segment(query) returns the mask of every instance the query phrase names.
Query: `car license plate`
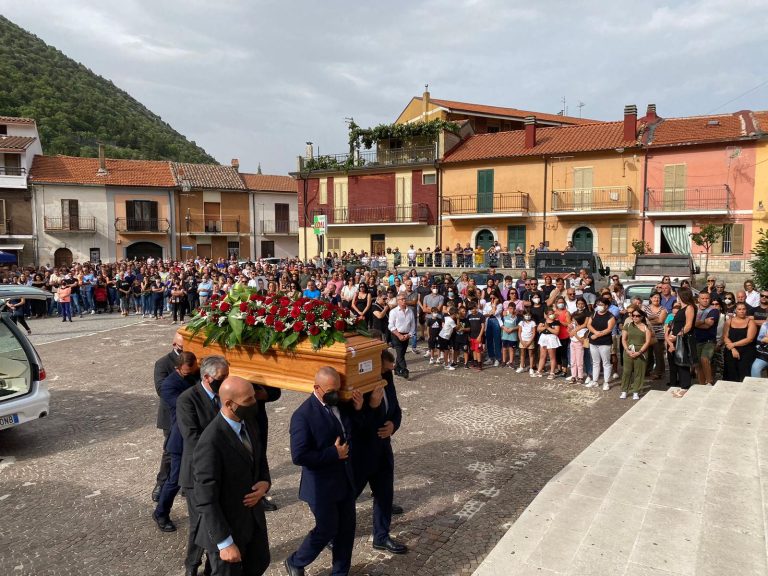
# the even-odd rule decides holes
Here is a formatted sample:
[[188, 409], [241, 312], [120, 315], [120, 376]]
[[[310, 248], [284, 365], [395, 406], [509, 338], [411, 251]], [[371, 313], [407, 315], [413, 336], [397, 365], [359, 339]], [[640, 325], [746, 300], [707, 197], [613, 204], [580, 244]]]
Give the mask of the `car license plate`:
[[19, 419], [18, 414], [12, 414], [5, 416], [0, 416], [0, 429], [9, 427], [19, 424]]

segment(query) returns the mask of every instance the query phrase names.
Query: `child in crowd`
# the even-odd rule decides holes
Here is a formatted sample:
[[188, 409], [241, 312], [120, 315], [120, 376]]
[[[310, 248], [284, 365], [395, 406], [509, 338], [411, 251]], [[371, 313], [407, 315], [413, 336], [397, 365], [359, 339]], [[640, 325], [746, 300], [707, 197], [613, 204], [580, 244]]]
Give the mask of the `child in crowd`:
[[454, 341], [454, 362], [458, 364], [463, 359], [464, 368], [469, 369], [468, 335], [470, 330], [469, 324], [467, 320], [467, 309], [462, 305], [458, 311], [458, 318], [457, 318]]
[[532, 318], [530, 312], [526, 311], [523, 316], [523, 320], [518, 323], [518, 339], [520, 350], [520, 365], [516, 372], [521, 374], [526, 368], [526, 356], [528, 359], [528, 369], [531, 376], [535, 376], [534, 366], [536, 323]]
[[547, 308], [544, 322], [538, 325], [537, 330], [540, 334], [539, 339], [539, 360], [538, 369], [534, 376], [537, 377], [542, 377], [547, 358], [549, 358], [550, 364], [550, 372], [546, 379], [553, 380], [558, 370], [557, 363], [557, 350], [560, 346], [560, 341], [558, 337], [560, 329], [560, 323], [553, 307]]
[[502, 352], [502, 363], [509, 368], [514, 368], [514, 364], [515, 350], [518, 345], [518, 319], [513, 306], [509, 306], [503, 313], [503, 321], [501, 338]]
[[485, 318], [478, 310], [478, 301], [473, 299], [470, 303], [470, 311], [466, 318], [470, 328], [469, 335], [469, 346], [473, 359], [473, 368], [477, 370], [482, 370], [483, 356], [483, 339], [485, 332]]
[[444, 320], [437, 307], [432, 307], [430, 313], [426, 318], [426, 322], [429, 331], [428, 340], [428, 352], [430, 357], [429, 364], [442, 364], [442, 359], [438, 345], [439, 334], [443, 326]]
[[438, 336], [438, 349], [442, 351], [445, 366], [447, 370], [455, 371], [455, 358], [453, 353], [454, 347], [453, 343], [455, 336], [454, 332], [457, 324], [457, 308], [451, 307], [448, 313], [444, 318], [443, 326]]

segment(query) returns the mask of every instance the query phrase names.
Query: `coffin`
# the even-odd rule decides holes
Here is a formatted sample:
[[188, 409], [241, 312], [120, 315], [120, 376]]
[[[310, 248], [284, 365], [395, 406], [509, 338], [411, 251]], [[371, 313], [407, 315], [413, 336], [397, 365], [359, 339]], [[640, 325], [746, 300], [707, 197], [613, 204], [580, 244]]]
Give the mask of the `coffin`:
[[194, 353], [199, 361], [206, 356], [217, 354], [226, 357], [230, 365], [230, 375], [236, 375], [258, 384], [307, 393], [313, 392], [315, 374], [322, 366], [332, 366], [340, 375], [341, 382], [340, 397], [345, 400], [350, 399], [353, 391], [367, 392], [387, 384], [381, 377], [381, 352], [387, 346], [379, 340], [356, 334], [345, 334], [346, 342], [342, 343], [337, 342], [330, 346], [315, 351], [308, 340], [300, 341], [292, 352], [283, 351], [275, 346], [264, 355], [258, 346], [242, 345], [229, 348], [220, 344], [203, 345], [206, 337], [202, 331], [194, 335], [183, 327], [177, 331], [183, 335], [185, 341], [184, 350]]

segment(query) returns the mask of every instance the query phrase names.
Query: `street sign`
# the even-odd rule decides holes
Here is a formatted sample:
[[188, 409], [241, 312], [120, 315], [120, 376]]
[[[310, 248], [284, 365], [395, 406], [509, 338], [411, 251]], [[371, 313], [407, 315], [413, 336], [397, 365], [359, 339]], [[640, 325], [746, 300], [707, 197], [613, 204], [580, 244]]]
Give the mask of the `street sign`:
[[327, 215], [314, 215], [313, 228], [314, 234], [318, 236], [322, 236], [327, 234]]
[[190, 251], [194, 250], [194, 247], [190, 245], [182, 245], [181, 249], [184, 251]]

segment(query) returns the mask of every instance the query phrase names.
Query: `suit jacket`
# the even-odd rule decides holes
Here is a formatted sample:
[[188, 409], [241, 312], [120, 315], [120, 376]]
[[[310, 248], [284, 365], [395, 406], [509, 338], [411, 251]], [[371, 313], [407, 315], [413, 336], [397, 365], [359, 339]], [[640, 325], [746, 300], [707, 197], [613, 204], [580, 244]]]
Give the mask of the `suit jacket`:
[[170, 417], [170, 432], [164, 449], [169, 453], [181, 455], [183, 451], [183, 439], [177, 425], [176, 407], [179, 396], [185, 391], [194, 385], [193, 381], [186, 380], [175, 370], [161, 383], [160, 392], [161, 398], [168, 409]]
[[203, 432], [216, 416], [218, 411], [203, 387], [202, 383], [198, 383], [186, 390], [178, 397], [176, 405], [176, 420], [179, 431], [183, 439], [183, 448], [179, 484], [182, 488], [194, 488], [193, 463], [194, 451]]
[[[402, 411], [398, 401], [394, 379], [391, 371], [382, 375], [383, 379], [387, 381], [387, 385], [384, 389], [386, 403], [383, 399], [378, 409], [370, 409], [372, 423], [360, 428], [360, 432], [354, 436], [350, 448], [351, 457], [356, 478], [362, 481], [378, 469], [382, 462], [388, 462], [390, 466], [394, 466], [391, 438], [380, 439], [377, 434], [378, 428], [388, 421], [392, 422], [394, 426], [393, 434], [400, 428], [402, 417]], [[371, 393], [366, 393], [366, 407]]]
[[[333, 415], [329, 413], [313, 393], [309, 398], [298, 407], [292, 416], [290, 424], [290, 444], [293, 463], [302, 467], [299, 498], [312, 506], [318, 501], [332, 498], [336, 501], [353, 496], [354, 476], [349, 459], [340, 460], [335, 445], [336, 438], [341, 435]], [[348, 437], [354, 434], [361, 424], [361, 414], [343, 405], [338, 405], [345, 431]]]
[[200, 528], [197, 534], [197, 543], [208, 550], [216, 550], [216, 545], [231, 535], [240, 549], [255, 538], [267, 538], [267, 527], [262, 503], [248, 509], [243, 503], [244, 496], [252, 491], [252, 486], [259, 481], [271, 482], [266, 456], [262, 448], [256, 420], [252, 419], [245, 421], [253, 449], [253, 459], [220, 412], [202, 433], [194, 451], [194, 488], [195, 498], [201, 518]]
[[[163, 382], [168, 375], [175, 371], [175, 363], [177, 356], [176, 351], [171, 352], [157, 360], [154, 367], [154, 382], [157, 395], [160, 397], [160, 389]], [[158, 405], [156, 427], [166, 431], [170, 430], [171, 424], [171, 418], [166, 403], [161, 400]]]

